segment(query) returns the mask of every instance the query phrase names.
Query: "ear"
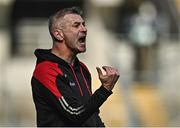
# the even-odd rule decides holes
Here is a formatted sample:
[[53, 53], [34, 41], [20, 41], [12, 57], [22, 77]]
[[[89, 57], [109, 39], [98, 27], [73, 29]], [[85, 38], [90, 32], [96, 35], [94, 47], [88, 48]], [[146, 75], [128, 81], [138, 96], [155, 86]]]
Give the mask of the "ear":
[[55, 39], [59, 41], [63, 41], [64, 37], [63, 32], [61, 30], [57, 29], [53, 32], [53, 34]]

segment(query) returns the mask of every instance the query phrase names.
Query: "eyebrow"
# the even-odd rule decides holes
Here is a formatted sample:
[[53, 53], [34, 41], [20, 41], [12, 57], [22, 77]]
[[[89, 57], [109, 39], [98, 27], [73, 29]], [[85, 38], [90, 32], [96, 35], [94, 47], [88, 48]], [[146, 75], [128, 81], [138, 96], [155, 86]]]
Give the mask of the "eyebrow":
[[79, 23], [85, 24], [85, 21], [81, 22], [80, 22], [77, 21], [72, 24], [76, 24], [81, 24]]

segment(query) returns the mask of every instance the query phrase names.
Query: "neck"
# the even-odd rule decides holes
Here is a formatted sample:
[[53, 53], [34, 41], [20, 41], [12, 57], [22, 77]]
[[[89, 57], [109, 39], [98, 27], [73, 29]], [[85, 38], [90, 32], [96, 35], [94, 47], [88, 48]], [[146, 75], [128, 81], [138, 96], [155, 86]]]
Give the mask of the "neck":
[[58, 44], [56, 43], [54, 43], [52, 48], [51, 53], [53, 53], [53, 54], [67, 62], [69, 64], [74, 65], [75, 57], [76, 59], [76, 54], [75, 54], [62, 45], [61, 47], [58, 42]]

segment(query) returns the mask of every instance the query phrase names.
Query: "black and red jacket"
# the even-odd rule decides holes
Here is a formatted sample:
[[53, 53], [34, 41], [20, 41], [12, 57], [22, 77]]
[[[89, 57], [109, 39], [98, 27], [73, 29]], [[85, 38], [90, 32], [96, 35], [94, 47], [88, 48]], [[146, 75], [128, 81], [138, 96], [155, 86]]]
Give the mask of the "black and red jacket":
[[33, 99], [35, 104], [37, 115], [37, 126], [93, 126], [97, 127], [100, 126], [104, 126], [104, 125], [99, 116], [99, 108], [103, 103], [113, 92], [107, 90], [102, 86], [98, 89], [92, 94], [91, 89], [91, 76], [86, 66], [76, 58], [73, 66], [51, 53], [51, 50], [46, 50], [38, 49], [34, 52], [37, 58], [37, 63], [31, 80], [32, 88]]

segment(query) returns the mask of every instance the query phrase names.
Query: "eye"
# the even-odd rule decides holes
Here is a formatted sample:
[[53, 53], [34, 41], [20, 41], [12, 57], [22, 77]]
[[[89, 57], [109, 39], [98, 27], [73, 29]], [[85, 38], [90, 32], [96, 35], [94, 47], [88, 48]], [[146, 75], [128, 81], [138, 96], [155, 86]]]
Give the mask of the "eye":
[[85, 28], [86, 25], [84, 21], [82, 24]]
[[73, 26], [74, 27], [78, 28], [80, 25], [80, 23], [74, 23]]

